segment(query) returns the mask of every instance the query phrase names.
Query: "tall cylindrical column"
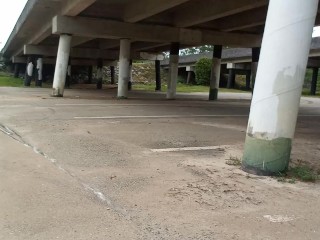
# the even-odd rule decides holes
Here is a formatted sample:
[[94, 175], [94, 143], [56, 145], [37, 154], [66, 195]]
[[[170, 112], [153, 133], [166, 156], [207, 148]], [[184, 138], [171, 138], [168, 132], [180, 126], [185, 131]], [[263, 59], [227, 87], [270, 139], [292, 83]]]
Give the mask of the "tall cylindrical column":
[[255, 85], [256, 75], [257, 75], [258, 63], [259, 61], [261, 48], [259, 47], [254, 47], [256, 48], [252, 48], [252, 54], [251, 71], [251, 76], [252, 92], [253, 90]]
[[102, 89], [103, 85], [103, 61], [102, 59], [98, 59], [97, 66], [97, 89]]
[[167, 99], [175, 99], [176, 95], [176, 89], [178, 74], [179, 54], [179, 50], [180, 44], [177, 42], [171, 44], [170, 56], [169, 71], [169, 77], [167, 85]]
[[161, 91], [161, 71], [160, 66], [161, 68], [160, 61], [161, 60], [155, 60], [155, 65], [156, 81], [156, 86], [155, 91]]
[[129, 39], [121, 39], [120, 42], [120, 47], [119, 66], [118, 89], [118, 98], [127, 98], [128, 96], [128, 85], [130, 78], [130, 53], [131, 43]]
[[115, 67], [114, 66], [110, 66], [111, 80], [111, 84], [115, 84]]
[[243, 170], [257, 174], [270, 175], [285, 171], [288, 167], [290, 157], [292, 141], [294, 134], [298, 112], [302, 87], [304, 80], [311, 40], [312, 33], [318, 8], [318, 0], [310, 0], [306, 1], [296, 0], [270, 0], [258, 69], [248, 125], [243, 160]]
[[316, 68], [313, 68], [313, 72], [312, 77], [311, 87], [310, 94], [312, 95], [316, 95], [317, 82], [318, 76], [318, 70], [320, 69]]
[[43, 74], [43, 58], [41, 57], [40, 56], [37, 60], [37, 66], [36, 64], [37, 73], [36, 82], [36, 86], [40, 87], [42, 86]]
[[218, 98], [218, 92], [220, 80], [221, 63], [222, 49], [222, 45], [215, 45], [213, 51], [212, 65], [210, 81], [210, 85], [209, 100], [217, 100]]
[[55, 69], [54, 79], [53, 83], [53, 87], [52, 96], [57, 97], [63, 97], [64, 89], [65, 84], [66, 80], [68, 65], [70, 53], [72, 36], [65, 34], [61, 34], [60, 37], [58, 51]]
[[235, 73], [235, 69], [231, 68], [230, 67], [228, 77], [227, 88], [230, 89], [235, 87], [235, 78], [236, 74]]

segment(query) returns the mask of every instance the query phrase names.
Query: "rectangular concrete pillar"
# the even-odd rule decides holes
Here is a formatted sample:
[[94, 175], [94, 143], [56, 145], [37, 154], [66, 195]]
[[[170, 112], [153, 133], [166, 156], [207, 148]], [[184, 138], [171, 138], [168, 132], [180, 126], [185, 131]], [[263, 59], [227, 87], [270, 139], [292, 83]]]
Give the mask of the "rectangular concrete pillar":
[[217, 100], [218, 98], [218, 92], [220, 80], [221, 63], [222, 49], [222, 45], [215, 45], [213, 51], [212, 65], [210, 81], [209, 100]]
[[265, 29], [262, 44], [261, 53], [251, 107], [246, 138], [242, 165], [244, 170], [255, 174], [268, 175], [277, 174], [287, 170], [289, 162], [292, 144], [298, 113], [302, 88], [304, 80], [313, 29], [318, 7], [318, 0], [310, 0], [306, 1], [296, 0], [270, 0]]
[[317, 82], [318, 76], [318, 70], [320, 69], [316, 68], [313, 68], [313, 71], [311, 85], [310, 94], [312, 95], [316, 95]]
[[260, 47], [254, 47], [256, 48], [252, 48], [252, 54], [251, 71], [251, 77], [252, 91], [254, 88], [256, 77], [258, 65], [260, 55], [260, 51], [261, 51]]
[[52, 96], [57, 97], [63, 97], [64, 89], [66, 81], [68, 67], [68, 63], [69, 61], [72, 36], [65, 34], [60, 35], [58, 50], [56, 63], [54, 76], [53, 87]]
[[102, 59], [98, 59], [97, 64], [97, 89], [102, 89], [103, 85], [103, 61]]
[[177, 42], [173, 43], [171, 43], [170, 57], [169, 68], [169, 77], [167, 85], [167, 99], [172, 100], [176, 98], [176, 89], [178, 74], [179, 54], [179, 50], [180, 44]]
[[161, 65], [160, 60], [155, 60], [155, 65], [156, 81], [156, 86], [155, 91], [161, 91]]
[[247, 71], [246, 74], [246, 90], [250, 90], [251, 88], [251, 71]]
[[229, 70], [228, 78], [227, 87], [228, 89], [235, 88], [235, 75], [236, 77], [235, 69], [231, 68]]
[[111, 81], [112, 86], [114, 83], [115, 85], [115, 67], [114, 66], [110, 66]]
[[129, 39], [121, 39], [120, 42], [120, 47], [119, 66], [118, 89], [118, 98], [127, 98], [128, 96], [128, 85], [130, 78], [130, 55], [131, 43]]

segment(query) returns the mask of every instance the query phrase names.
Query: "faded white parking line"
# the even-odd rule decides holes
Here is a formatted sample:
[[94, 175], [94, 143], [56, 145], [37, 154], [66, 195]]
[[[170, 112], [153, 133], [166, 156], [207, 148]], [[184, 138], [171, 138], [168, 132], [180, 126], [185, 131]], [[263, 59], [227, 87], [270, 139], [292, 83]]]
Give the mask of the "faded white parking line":
[[166, 115], [152, 116], [145, 115], [147, 116], [111, 116], [93, 117], [74, 117], [74, 119], [134, 119], [151, 118], [189, 118], [208, 117], [248, 117], [248, 115]]
[[151, 149], [151, 152], [159, 153], [164, 152], [170, 152], [187, 151], [193, 151], [210, 150], [224, 150], [230, 145], [222, 145], [218, 146], [213, 146], [195, 147], [186, 147], [174, 148], [156, 149]]

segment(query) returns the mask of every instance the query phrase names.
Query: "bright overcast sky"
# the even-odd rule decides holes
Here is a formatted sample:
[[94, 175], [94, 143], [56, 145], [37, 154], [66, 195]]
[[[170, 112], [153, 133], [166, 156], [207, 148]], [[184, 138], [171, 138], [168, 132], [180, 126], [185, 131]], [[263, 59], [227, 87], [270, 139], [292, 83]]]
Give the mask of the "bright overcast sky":
[[3, 48], [14, 27], [16, 22], [20, 15], [27, 1], [28, 0], [1, 0], [0, 13], [0, 50]]
[[[0, 50], [3, 48], [7, 40], [10, 35], [12, 30], [24, 7], [27, 1], [28, 0], [1, 0], [0, 15]], [[313, 36], [320, 36], [320, 27], [316, 27], [314, 31]]]

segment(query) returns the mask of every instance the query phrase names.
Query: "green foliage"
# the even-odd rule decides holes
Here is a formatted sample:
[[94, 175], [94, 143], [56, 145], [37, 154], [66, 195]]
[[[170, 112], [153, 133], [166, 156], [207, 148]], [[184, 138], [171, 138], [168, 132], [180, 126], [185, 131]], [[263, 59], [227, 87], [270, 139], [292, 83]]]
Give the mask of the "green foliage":
[[18, 78], [19, 79], [14, 78], [10, 76], [5, 73], [0, 73], [0, 86], [15, 87], [22, 87], [23, 85], [23, 80]]
[[195, 67], [196, 83], [199, 85], [204, 85], [208, 86], [210, 83], [211, 68], [212, 64], [212, 60], [211, 60], [207, 58], [203, 58], [198, 60]]
[[297, 179], [300, 179], [301, 181], [310, 182], [314, 182], [319, 179], [319, 175], [312, 170], [309, 166], [303, 165], [298, 165], [298, 166], [290, 168], [288, 175]]
[[211, 45], [203, 45], [203, 46], [188, 48], [180, 50], [180, 54], [179, 55], [181, 56], [197, 54], [213, 51], [213, 46]]

